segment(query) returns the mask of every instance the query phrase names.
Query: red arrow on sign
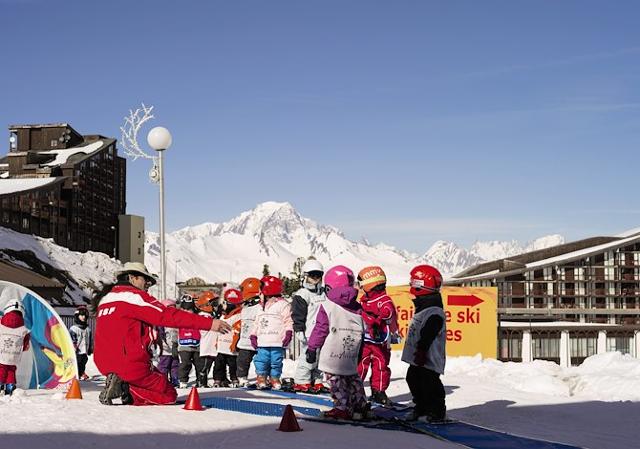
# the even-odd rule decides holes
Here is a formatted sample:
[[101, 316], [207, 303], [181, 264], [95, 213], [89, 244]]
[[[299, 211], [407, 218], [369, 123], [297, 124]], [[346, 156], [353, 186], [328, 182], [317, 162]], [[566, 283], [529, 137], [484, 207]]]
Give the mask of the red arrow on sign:
[[449, 295], [447, 301], [449, 306], [457, 306], [472, 307], [476, 306], [480, 304], [485, 301], [474, 295]]

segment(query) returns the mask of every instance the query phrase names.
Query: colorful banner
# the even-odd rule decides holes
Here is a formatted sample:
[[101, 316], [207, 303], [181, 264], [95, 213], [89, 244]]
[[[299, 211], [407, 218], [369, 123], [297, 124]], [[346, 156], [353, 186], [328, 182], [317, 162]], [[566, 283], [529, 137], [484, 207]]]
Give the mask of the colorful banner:
[[23, 353], [16, 372], [18, 387], [24, 389], [47, 388], [45, 389], [62, 388], [77, 375], [77, 366], [73, 344], [69, 333], [62, 320], [49, 303], [34, 292], [19, 285], [4, 281], [0, 281], [0, 317], [6, 304], [10, 301], [18, 299], [24, 307], [24, 317], [25, 327], [30, 331], [30, 348]]
[[[443, 287], [441, 291], [445, 311], [447, 332], [447, 356], [472, 356], [479, 353], [486, 358], [497, 358], [497, 289], [493, 287]], [[387, 292], [392, 298], [397, 311], [400, 336], [405, 340], [408, 327], [414, 312], [413, 297], [409, 292], [409, 286], [387, 287]], [[403, 343], [391, 346], [395, 350], [402, 349]]]

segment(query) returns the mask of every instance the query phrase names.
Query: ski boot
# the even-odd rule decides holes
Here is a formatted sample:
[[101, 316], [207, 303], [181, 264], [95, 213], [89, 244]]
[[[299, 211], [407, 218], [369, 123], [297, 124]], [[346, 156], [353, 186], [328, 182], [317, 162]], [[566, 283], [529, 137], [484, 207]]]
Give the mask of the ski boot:
[[425, 421], [432, 424], [441, 424], [445, 423], [449, 421], [446, 416], [446, 408], [440, 410], [428, 410], [425, 414], [424, 412], [424, 416], [419, 418], [420, 421]]
[[4, 395], [4, 392], [5, 384], [1, 383], [0, 384], [0, 395]]
[[89, 377], [86, 373], [84, 373], [80, 376], [80, 380], [83, 381], [88, 381], [90, 379], [90, 375]]
[[16, 385], [11, 383], [8, 383], [4, 385], [4, 394], [8, 396], [11, 396], [16, 388]]
[[213, 387], [214, 388], [220, 388], [224, 387], [223, 382], [224, 381], [218, 380], [214, 380]]
[[266, 389], [268, 388], [267, 383], [266, 376], [261, 375], [257, 375], [256, 382], [256, 388], [261, 390]]
[[282, 386], [282, 391], [289, 392], [295, 392], [295, 384], [292, 378], [283, 378], [281, 382]]
[[271, 378], [270, 384], [271, 382], [271, 388], [274, 390], [281, 390], [282, 388], [282, 384], [279, 378], [273, 377], [275, 378]]
[[372, 402], [375, 403], [379, 404], [385, 407], [389, 407], [392, 405], [392, 401], [389, 399], [384, 391], [379, 391], [373, 390], [372, 393]]
[[229, 386], [232, 388], [238, 388], [240, 386], [239, 379], [231, 379]]
[[299, 392], [308, 393], [311, 389], [312, 387], [310, 383], [301, 384], [295, 383], [293, 387], [293, 388], [295, 392]]
[[209, 388], [208, 379], [207, 373], [202, 372], [204, 373], [201, 373], [197, 374], [196, 381], [196, 387], [199, 388]]
[[321, 413], [321, 417], [326, 419], [345, 420], [351, 420], [352, 418], [351, 414], [348, 411], [336, 408]]
[[186, 382], [180, 382], [179, 384], [179, 388], [184, 389], [188, 388], [188, 383]]
[[447, 422], [446, 412], [440, 412], [426, 411], [419, 409], [414, 408], [406, 415], [404, 419], [408, 421], [419, 421], [434, 424], [439, 424]]
[[375, 419], [376, 417], [371, 408], [371, 403], [367, 402], [362, 406], [353, 410], [352, 419], [358, 421], [369, 421]]
[[330, 393], [330, 389], [327, 387], [321, 382], [317, 382], [310, 388], [310, 392], [312, 392], [315, 394], [321, 394]]
[[247, 387], [248, 385], [248, 379], [245, 377], [240, 377], [237, 379], [238, 385], [238, 387]]

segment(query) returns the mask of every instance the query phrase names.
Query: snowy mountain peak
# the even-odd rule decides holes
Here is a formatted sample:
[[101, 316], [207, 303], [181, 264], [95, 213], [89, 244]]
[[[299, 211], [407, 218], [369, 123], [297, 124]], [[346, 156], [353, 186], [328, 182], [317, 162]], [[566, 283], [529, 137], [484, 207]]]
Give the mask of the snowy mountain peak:
[[483, 262], [481, 258], [452, 242], [439, 240], [435, 242], [419, 260], [420, 262], [435, 266], [445, 275], [455, 274], [463, 269], [462, 267], [468, 267]]
[[558, 234], [554, 234], [536, 239], [528, 243], [526, 247], [524, 252], [528, 252], [547, 248], [553, 246], [561, 245], [565, 243], [565, 238]]
[[522, 245], [517, 240], [505, 241], [495, 241], [475, 242], [470, 249], [470, 253], [486, 261], [496, 260], [524, 253], [559, 245], [565, 243], [565, 239], [560, 235], [554, 234], [539, 238]]
[[[336, 228], [319, 224], [300, 215], [289, 202], [269, 202], [262, 203], [221, 224], [206, 223], [181, 229], [167, 236], [167, 279], [182, 281], [195, 275], [210, 281], [240, 281], [248, 276], [258, 276], [262, 271], [263, 265], [268, 264], [272, 273], [288, 275], [298, 257], [314, 256], [327, 267], [343, 263], [356, 271], [368, 265], [381, 265], [385, 270], [391, 285], [406, 282], [407, 273], [417, 263], [427, 263], [438, 267], [445, 276], [450, 276], [476, 264], [564, 242], [561, 236], [547, 236], [521, 246], [517, 241], [499, 242], [477, 242], [468, 250], [452, 242], [436, 241], [422, 257], [383, 243], [372, 244], [364, 238], [358, 242], [349, 240]], [[159, 249], [158, 234], [147, 233], [146, 251], [148, 267], [155, 272], [159, 271]]]
[[244, 235], [252, 235], [261, 238], [268, 236], [284, 239], [286, 241], [291, 241], [291, 235], [304, 230], [307, 227], [317, 227], [317, 225], [309, 220], [304, 219], [297, 212], [290, 203], [265, 202], [258, 205], [253, 209], [242, 213], [237, 217], [223, 224], [221, 231]]

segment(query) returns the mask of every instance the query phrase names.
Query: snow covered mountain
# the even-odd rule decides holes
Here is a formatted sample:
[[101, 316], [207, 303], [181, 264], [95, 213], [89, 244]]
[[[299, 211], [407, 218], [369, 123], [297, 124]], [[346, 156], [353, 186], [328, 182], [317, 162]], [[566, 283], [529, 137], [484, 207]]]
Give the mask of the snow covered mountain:
[[[195, 276], [211, 281], [230, 281], [239, 282], [246, 277], [261, 275], [264, 263], [269, 266], [271, 273], [288, 275], [297, 257], [306, 257], [313, 255], [326, 266], [341, 264], [347, 265], [356, 271], [365, 266], [375, 264], [384, 268], [392, 284], [406, 283], [408, 270], [416, 263], [429, 263], [439, 267], [445, 276], [449, 276], [478, 263], [563, 243], [565, 239], [558, 235], [544, 237], [521, 246], [517, 241], [503, 242], [477, 242], [468, 250], [450, 242], [439, 241], [433, 244], [425, 254], [418, 255], [381, 243], [373, 245], [366, 241], [355, 242], [348, 239], [335, 227], [322, 225], [302, 216], [289, 203], [266, 202], [222, 224], [207, 223], [182, 229], [167, 235], [167, 285], [173, 285], [174, 280], [182, 281]], [[148, 231], [146, 242], [146, 263], [152, 271], [159, 272], [159, 235]]]

